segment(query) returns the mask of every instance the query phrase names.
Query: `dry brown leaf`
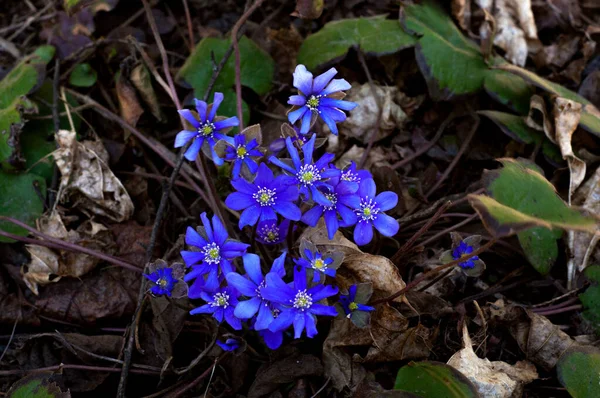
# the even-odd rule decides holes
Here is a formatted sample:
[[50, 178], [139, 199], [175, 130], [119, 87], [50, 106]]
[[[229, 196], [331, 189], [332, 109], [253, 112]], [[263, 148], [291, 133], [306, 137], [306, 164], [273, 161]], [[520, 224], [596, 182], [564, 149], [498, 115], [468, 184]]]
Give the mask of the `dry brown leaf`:
[[[302, 235], [300, 241], [304, 239], [315, 244], [321, 252], [342, 252], [345, 256], [342, 265], [338, 270], [337, 282], [340, 287], [347, 290], [351, 284], [360, 283], [372, 283], [374, 291], [373, 298], [385, 297], [400, 291], [406, 286], [396, 266], [386, 257], [364, 253], [352, 242], [345, 238], [341, 232], [337, 231], [332, 241], [328, 239], [326, 228], [322, 221], [314, 228], [307, 228]], [[394, 299], [398, 302], [403, 301], [403, 296]]]
[[494, 17], [496, 22], [496, 34], [494, 38], [494, 44], [506, 51], [506, 58], [512, 63], [520, 66], [524, 66], [528, 55], [528, 39], [537, 40], [537, 30], [532, 10], [531, 9], [531, 0], [476, 0], [476, 3]]
[[470, 27], [471, 11], [471, 0], [452, 0], [452, 5], [451, 7], [453, 15], [459, 24], [462, 29], [468, 32]]
[[[121, 117], [131, 125], [135, 127], [137, 123], [144, 111], [138, 100], [135, 89], [129, 81], [121, 73], [116, 82], [116, 90], [120, 111]], [[126, 129], [125, 138], [127, 138], [129, 134]]]
[[[58, 201], [64, 202], [68, 199], [81, 211], [88, 214], [94, 214], [106, 217], [116, 222], [121, 222], [130, 218], [133, 213], [134, 207], [130, 197], [120, 181], [109, 168], [106, 162], [102, 160], [102, 156], [108, 156], [105, 150], [99, 153], [76, 140], [76, 133], [65, 130], [60, 130], [54, 135], [59, 148], [54, 153], [57, 166], [61, 173], [61, 179], [59, 187]], [[100, 145], [95, 145], [96, 150], [105, 149]]]
[[[43, 246], [35, 245], [27, 245], [25, 246], [31, 257], [31, 262], [22, 268], [23, 281], [34, 294], [39, 295], [38, 286], [57, 282], [63, 277], [73, 277], [78, 278], [93, 270], [101, 260], [96, 257], [77, 252], [53, 250]], [[37, 229], [50, 236], [91, 249], [111, 253], [114, 243], [112, 234], [101, 224], [88, 220], [83, 223], [75, 230], [67, 230], [59, 214], [56, 212], [37, 220]]]
[[[354, 85], [348, 92], [346, 100], [354, 102], [358, 104], [356, 108], [349, 116], [339, 127], [341, 133], [349, 137], [355, 138], [366, 144], [370, 141], [372, 135], [375, 131], [379, 119], [379, 128], [376, 140], [380, 140], [388, 136], [397, 128], [401, 128], [408, 121], [408, 117], [396, 101], [396, 97], [398, 93], [397, 87], [385, 87], [374, 84], [375, 92], [377, 99], [373, 96], [370, 84], [366, 83], [362, 85]], [[380, 104], [382, 105], [381, 118], [379, 118], [380, 112]]]
[[463, 324], [463, 344], [464, 348], [457, 352], [448, 360], [447, 364], [458, 370], [468, 378], [476, 387], [481, 397], [492, 398], [503, 398], [518, 397], [522, 396], [523, 388], [524, 385], [538, 378], [538, 376], [535, 366], [531, 363], [527, 361], [520, 361], [513, 365], [500, 361], [490, 361], [486, 358], [482, 359], [478, 357], [473, 350], [471, 340], [469, 336], [466, 324]]
[[555, 135], [553, 138], [549, 137], [552, 141], [558, 144], [563, 158], [567, 160], [569, 166], [571, 179], [570, 178], [569, 200], [574, 192], [584, 180], [586, 171], [586, 164], [573, 153], [573, 149], [571, 143], [573, 134], [578, 126], [581, 114], [582, 106], [580, 103], [564, 98], [558, 97], [554, 99], [553, 109], [553, 113], [555, 129]]
[[163, 117], [160, 105], [155, 91], [152, 85], [152, 80], [147, 68], [143, 64], [139, 64], [132, 69], [130, 76], [131, 83], [135, 86], [145, 104], [149, 107], [151, 112], [157, 120], [161, 121]]

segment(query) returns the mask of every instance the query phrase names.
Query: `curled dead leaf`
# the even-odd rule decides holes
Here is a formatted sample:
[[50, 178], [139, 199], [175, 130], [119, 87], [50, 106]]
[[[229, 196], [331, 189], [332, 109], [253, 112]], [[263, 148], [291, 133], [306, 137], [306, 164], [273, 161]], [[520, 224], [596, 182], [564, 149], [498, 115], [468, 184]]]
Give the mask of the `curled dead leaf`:
[[105, 150], [100, 153], [95, 151], [103, 149], [103, 145], [95, 145], [96, 150], [92, 150], [76, 140], [76, 133], [65, 130], [60, 130], [54, 135], [59, 148], [54, 153], [56, 164], [61, 173], [61, 177], [57, 202], [64, 202], [68, 199], [81, 211], [88, 214], [94, 214], [106, 217], [115, 222], [121, 222], [130, 218], [133, 213], [134, 207], [130, 197], [120, 181], [113, 173], [101, 156], [108, 156]]
[[[131, 83], [126, 77], [120, 73], [116, 79], [116, 90], [120, 111], [121, 117], [131, 125], [135, 127], [137, 123], [144, 111], [139, 102], [135, 89]], [[127, 137], [129, 133], [126, 131], [125, 133]]]
[[141, 98], [148, 107], [155, 118], [160, 121], [163, 119], [161, 108], [155, 91], [152, 85], [152, 81], [149, 72], [145, 65], [139, 64], [132, 69], [130, 76], [131, 83], [135, 86]]

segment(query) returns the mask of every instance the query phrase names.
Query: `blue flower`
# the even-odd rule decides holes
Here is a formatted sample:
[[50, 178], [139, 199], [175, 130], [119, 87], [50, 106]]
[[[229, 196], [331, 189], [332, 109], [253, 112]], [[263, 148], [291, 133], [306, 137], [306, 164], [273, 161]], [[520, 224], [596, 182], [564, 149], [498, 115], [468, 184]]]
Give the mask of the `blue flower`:
[[373, 178], [370, 172], [366, 170], [357, 170], [356, 162], [352, 161], [349, 166], [342, 170], [340, 178], [343, 181], [353, 182], [359, 184], [362, 180], [369, 179]]
[[[229, 238], [227, 231], [219, 218], [215, 214], [212, 219], [212, 227], [205, 213], [201, 213], [201, 217], [203, 224], [203, 228], [199, 228], [200, 232], [195, 231], [191, 226], [187, 228], [185, 240], [187, 245], [197, 248], [199, 251], [181, 251], [181, 256], [188, 267], [193, 267], [192, 271], [185, 276], [184, 281], [196, 280], [190, 288], [189, 295], [190, 298], [197, 298], [202, 290], [214, 290], [219, 286], [221, 279], [218, 277], [233, 271], [231, 260], [244, 254], [249, 245]], [[205, 282], [203, 276], [208, 274]]]
[[335, 252], [328, 255], [322, 255], [314, 245], [307, 242], [303, 241], [300, 248], [301, 255], [302, 257], [298, 259], [294, 259], [294, 262], [299, 266], [307, 270], [312, 269], [314, 273], [313, 276], [313, 282], [319, 282], [321, 274], [327, 275], [331, 277], [336, 277], [336, 269], [340, 266], [343, 259], [342, 253]]
[[358, 311], [371, 312], [375, 310], [375, 308], [358, 302], [357, 297], [357, 285], [351, 285], [349, 289], [349, 295], [340, 295], [340, 303], [345, 313], [347, 318], [351, 319]]
[[311, 288], [307, 286], [307, 279], [305, 270], [300, 267], [296, 267], [294, 271], [294, 279], [293, 286], [286, 284], [277, 273], [269, 273], [266, 277], [267, 286], [261, 290], [263, 298], [282, 305], [281, 313], [277, 316], [269, 326], [269, 330], [273, 332], [285, 330], [293, 324], [295, 333], [295, 338], [300, 338], [305, 328], [306, 333], [309, 338], [313, 337], [318, 333], [316, 327], [316, 315], [331, 316], [336, 316], [337, 312], [334, 307], [322, 304], [318, 304], [318, 302], [330, 296], [337, 294], [338, 290], [337, 287], [319, 284]]
[[[461, 241], [458, 246], [453, 250], [452, 255], [454, 260], [457, 260], [463, 257], [472, 253], [474, 249], [471, 245], [469, 245], [463, 241]], [[460, 267], [466, 269], [470, 269], [475, 267], [475, 261], [479, 260], [479, 256], [474, 256], [458, 264]]]
[[211, 314], [220, 324], [224, 319], [234, 330], [241, 330], [242, 327], [241, 320], [234, 315], [234, 309], [238, 302], [239, 293], [232, 287], [227, 286], [219, 289], [213, 293], [209, 293], [204, 291], [200, 293], [200, 298], [201, 298], [208, 303], [190, 311], [190, 314]]
[[276, 219], [276, 213], [281, 214], [285, 218], [294, 221], [298, 221], [301, 217], [301, 211], [294, 202], [298, 199], [298, 187], [294, 185], [289, 185], [289, 177], [285, 176], [279, 176], [275, 177], [272, 171], [262, 162], [259, 167], [253, 183], [251, 183], [242, 178], [233, 179], [231, 183], [238, 192], [231, 193], [226, 199], [225, 203], [230, 209], [237, 210], [244, 210], [241, 215], [239, 222], [240, 229], [247, 225], [255, 225], [258, 221], [271, 220]]
[[165, 295], [171, 297], [171, 293], [177, 281], [173, 276], [173, 270], [170, 268], [159, 268], [154, 272], [150, 274], [144, 274], [145, 277], [153, 283], [152, 287], [150, 289], [151, 293], [158, 296]]
[[334, 177], [340, 173], [337, 169], [328, 168], [329, 163], [333, 160], [334, 154], [328, 153], [324, 154], [319, 160], [313, 163], [313, 154], [316, 134], [306, 143], [302, 147], [304, 158], [301, 162], [298, 151], [293, 144], [290, 137], [286, 138], [286, 146], [293, 161], [291, 166], [283, 162], [274, 156], [269, 156], [269, 161], [275, 164], [284, 170], [292, 174], [292, 183], [300, 186], [300, 193], [306, 196], [311, 196], [315, 202], [325, 205], [331, 205], [331, 202], [317, 188], [326, 184], [324, 179]]
[[338, 73], [334, 67], [313, 79], [312, 73], [308, 72], [304, 65], [297, 65], [294, 73], [293, 84], [299, 91], [299, 95], [292, 95], [289, 99], [287, 103], [299, 107], [287, 115], [290, 123], [294, 124], [297, 120], [301, 119], [301, 127], [300, 134], [306, 134], [309, 130], [313, 115], [320, 116], [327, 125], [333, 134], [338, 135], [338, 130], [336, 124], [338, 122], [342, 122], [346, 119], [346, 115], [342, 110], [349, 111], [353, 109], [358, 105], [356, 103], [328, 97], [330, 95], [345, 90], [350, 89], [351, 85], [345, 79], [332, 79]]
[[199, 120], [187, 109], [178, 110], [179, 114], [189, 122], [195, 129], [194, 131], [184, 130], [178, 133], [175, 140], [175, 148], [184, 147], [190, 140], [194, 140], [183, 156], [190, 161], [195, 161], [202, 146], [206, 141], [211, 152], [214, 163], [218, 165], [222, 165], [223, 161], [215, 151], [214, 146], [218, 140], [224, 140], [233, 144], [233, 140], [220, 132], [221, 130], [233, 127], [239, 125], [239, 120], [235, 117], [231, 117], [224, 120], [214, 121], [217, 110], [224, 98], [223, 94], [215, 92], [212, 107], [208, 116], [207, 111], [208, 106], [206, 102], [195, 99], [196, 108]]
[[[262, 275], [259, 256], [252, 254], [246, 254], [243, 258], [244, 267], [246, 271], [248, 278], [245, 277], [235, 272], [232, 272], [226, 275], [227, 282], [243, 295], [249, 298], [249, 300], [238, 302], [233, 315], [241, 319], [249, 319], [257, 315], [256, 321], [254, 325], [255, 330], [262, 330], [268, 328], [273, 320], [272, 309], [271, 303], [262, 296], [262, 292], [267, 285], [264, 276]], [[275, 274], [281, 277], [285, 276], [284, 262], [286, 257], [285, 251], [281, 256], [276, 259], [273, 264], [270, 272]]]
[[233, 351], [239, 348], [241, 344], [239, 340], [235, 338], [227, 338], [225, 342], [221, 342], [220, 340], [215, 341], [217, 342], [215, 343], [225, 351]]
[[[283, 331], [272, 332], [269, 329], [259, 330], [259, 334], [263, 339], [268, 348], [274, 350], [280, 347], [283, 341]], [[277, 315], [277, 313], [274, 313], [275, 318]]]
[[383, 192], [376, 196], [376, 187], [373, 179], [362, 180], [359, 186], [358, 193], [360, 200], [360, 206], [354, 210], [358, 219], [354, 232], [354, 240], [357, 245], [363, 245], [368, 244], [372, 239], [374, 226], [383, 236], [392, 237], [398, 232], [399, 226], [398, 222], [394, 218], [382, 213], [395, 207], [398, 200], [397, 194], [390, 191]]
[[345, 227], [354, 225], [357, 221], [357, 217], [354, 212], [360, 205], [360, 198], [356, 193], [358, 188], [358, 184], [353, 182], [343, 181], [337, 177], [329, 180], [329, 185], [322, 187], [325, 196], [329, 201], [330, 205], [317, 204], [312, 208], [303, 214], [301, 221], [312, 227], [316, 226], [322, 215], [327, 229], [329, 239], [332, 240], [336, 232], [340, 226]]
[[273, 245], [278, 244], [284, 241], [287, 235], [288, 230], [290, 222], [289, 220], [285, 219], [278, 226], [278, 222], [275, 218], [274, 220], [268, 220], [259, 222], [257, 227], [256, 234], [256, 240], [264, 244], [269, 245]]
[[251, 157], [261, 157], [262, 153], [256, 149], [259, 146], [255, 138], [250, 141], [251, 142], [246, 143], [246, 136], [243, 134], [239, 134], [234, 137], [234, 145], [229, 145], [225, 147], [225, 159], [234, 163], [232, 174], [232, 178], [238, 178], [243, 164], [246, 165], [251, 174], [257, 173], [258, 165]]

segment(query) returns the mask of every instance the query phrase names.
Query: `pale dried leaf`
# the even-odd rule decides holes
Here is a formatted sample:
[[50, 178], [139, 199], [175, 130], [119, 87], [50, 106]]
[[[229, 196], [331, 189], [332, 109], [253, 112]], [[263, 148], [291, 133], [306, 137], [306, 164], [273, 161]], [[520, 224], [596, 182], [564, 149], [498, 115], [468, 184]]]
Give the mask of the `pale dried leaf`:
[[131, 82], [135, 87], [140, 95], [141, 98], [148, 107], [153, 115], [157, 120], [161, 121], [163, 117], [160, 105], [155, 91], [153, 87], [151, 78], [147, 68], [143, 64], [139, 64], [132, 69], [130, 76]]
[[98, 215], [106, 217], [116, 222], [121, 222], [130, 218], [133, 213], [134, 207], [130, 197], [120, 181], [112, 172], [105, 161], [95, 151], [90, 149], [85, 145], [77, 141], [75, 132], [60, 130], [54, 135], [59, 147], [54, 153], [55, 160], [61, 174], [58, 199], [63, 203], [68, 199], [80, 210], [85, 213]]
[[[119, 75], [116, 82], [116, 90], [120, 111], [121, 117], [131, 125], [135, 127], [137, 123], [144, 111], [138, 100], [135, 89], [125, 76]], [[130, 133], [126, 131], [126, 139]]]
[[555, 128], [555, 135], [554, 139], [560, 149], [563, 158], [567, 160], [569, 166], [571, 178], [570, 180], [569, 201], [573, 193], [585, 179], [586, 164], [574, 154], [571, 143], [573, 134], [578, 126], [581, 114], [582, 106], [580, 103], [564, 98], [558, 97], [554, 99], [553, 113]]
[[482, 359], [478, 357], [473, 350], [471, 340], [469, 336], [466, 324], [463, 324], [463, 344], [464, 348], [457, 352], [448, 360], [447, 364], [455, 368], [465, 375], [475, 385], [481, 397], [492, 398], [500, 398], [521, 397], [524, 385], [538, 378], [538, 376], [535, 366], [527, 361], [521, 361], [513, 365], [500, 361], [490, 361], [486, 358]]
[[34, 245], [26, 245], [25, 247], [31, 257], [31, 262], [22, 268], [23, 280], [26, 285], [35, 295], [39, 295], [38, 285], [43, 285], [58, 281], [61, 277], [57, 277], [59, 266], [58, 261], [58, 257], [52, 250], [42, 246]]
[[471, 11], [470, 6], [471, 8], [471, 0], [452, 0], [452, 13], [459, 25], [463, 30], [468, 31], [470, 26]]

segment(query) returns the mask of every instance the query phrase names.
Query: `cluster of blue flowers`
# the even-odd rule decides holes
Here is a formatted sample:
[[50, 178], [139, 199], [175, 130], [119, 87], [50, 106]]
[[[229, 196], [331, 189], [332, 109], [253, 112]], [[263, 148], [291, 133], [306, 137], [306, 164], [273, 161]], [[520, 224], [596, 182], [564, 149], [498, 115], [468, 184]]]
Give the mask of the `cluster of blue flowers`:
[[[315, 78], [303, 65], [298, 65], [293, 75], [293, 83], [299, 92], [289, 98], [288, 103], [293, 106], [288, 115], [290, 135], [270, 144], [271, 154], [266, 157], [260, 141], [245, 130], [230, 138], [226, 131], [240, 124], [236, 117], [223, 118], [216, 115], [223, 98], [222, 93], [215, 93], [213, 105], [196, 99], [196, 112], [180, 109], [179, 114], [192, 126], [176, 135], [175, 147], [187, 147], [184, 157], [194, 161], [202, 149], [219, 167], [226, 161], [231, 163], [233, 192], [227, 196], [224, 204], [232, 210], [241, 211], [238, 228], [253, 227], [252, 237], [262, 245], [277, 245], [285, 241], [288, 234], [294, 233], [299, 221], [313, 228], [323, 218], [330, 240], [340, 228], [354, 227], [354, 242], [360, 246], [372, 242], [374, 228], [383, 236], [392, 237], [399, 231], [398, 221], [384, 213], [397, 205], [398, 197], [394, 192], [377, 193], [374, 180], [367, 170], [358, 170], [354, 162], [342, 170], [333, 164], [334, 154], [325, 153], [319, 157], [315, 156], [317, 135], [309, 131], [320, 117], [333, 134], [338, 134], [337, 124], [347, 118], [345, 111], [351, 111], [357, 104], [342, 99], [350, 85], [345, 79], [334, 79], [337, 72], [334, 67]], [[230, 238], [222, 221], [215, 215], [211, 221], [203, 212], [201, 228], [187, 230], [185, 240], [190, 249], [180, 253], [189, 270], [183, 279], [190, 284], [188, 294], [189, 298], [205, 300], [206, 304], [192, 310], [191, 314], [211, 314], [218, 322], [225, 322], [236, 330], [241, 330], [243, 320], [262, 336], [267, 346], [274, 349], [280, 346], [285, 331], [293, 326], [295, 338], [299, 338], [305, 330], [308, 337], [317, 335], [317, 316], [334, 316], [339, 313], [334, 307], [321, 303], [326, 299], [338, 294], [338, 288], [326, 282], [335, 276], [342, 259], [338, 253], [320, 253], [316, 247], [306, 242], [301, 243], [300, 257], [290, 262], [292, 282], [286, 283], [286, 259], [290, 255], [285, 251], [274, 261], [266, 274], [262, 273], [260, 256], [247, 252], [250, 245]], [[343, 313], [351, 319], [354, 312], [370, 312], [374, 308], [354, 302], [355, 286], [339, 298]], [[245, 274], [238, 273], [234, 261], [241, 257]], [[227, 351], [237, 345], [229, 340], [219, 345]], [[169, 278], [164, 278], [166, 285], [155, 289], [158, 294], [168, 288]]]

